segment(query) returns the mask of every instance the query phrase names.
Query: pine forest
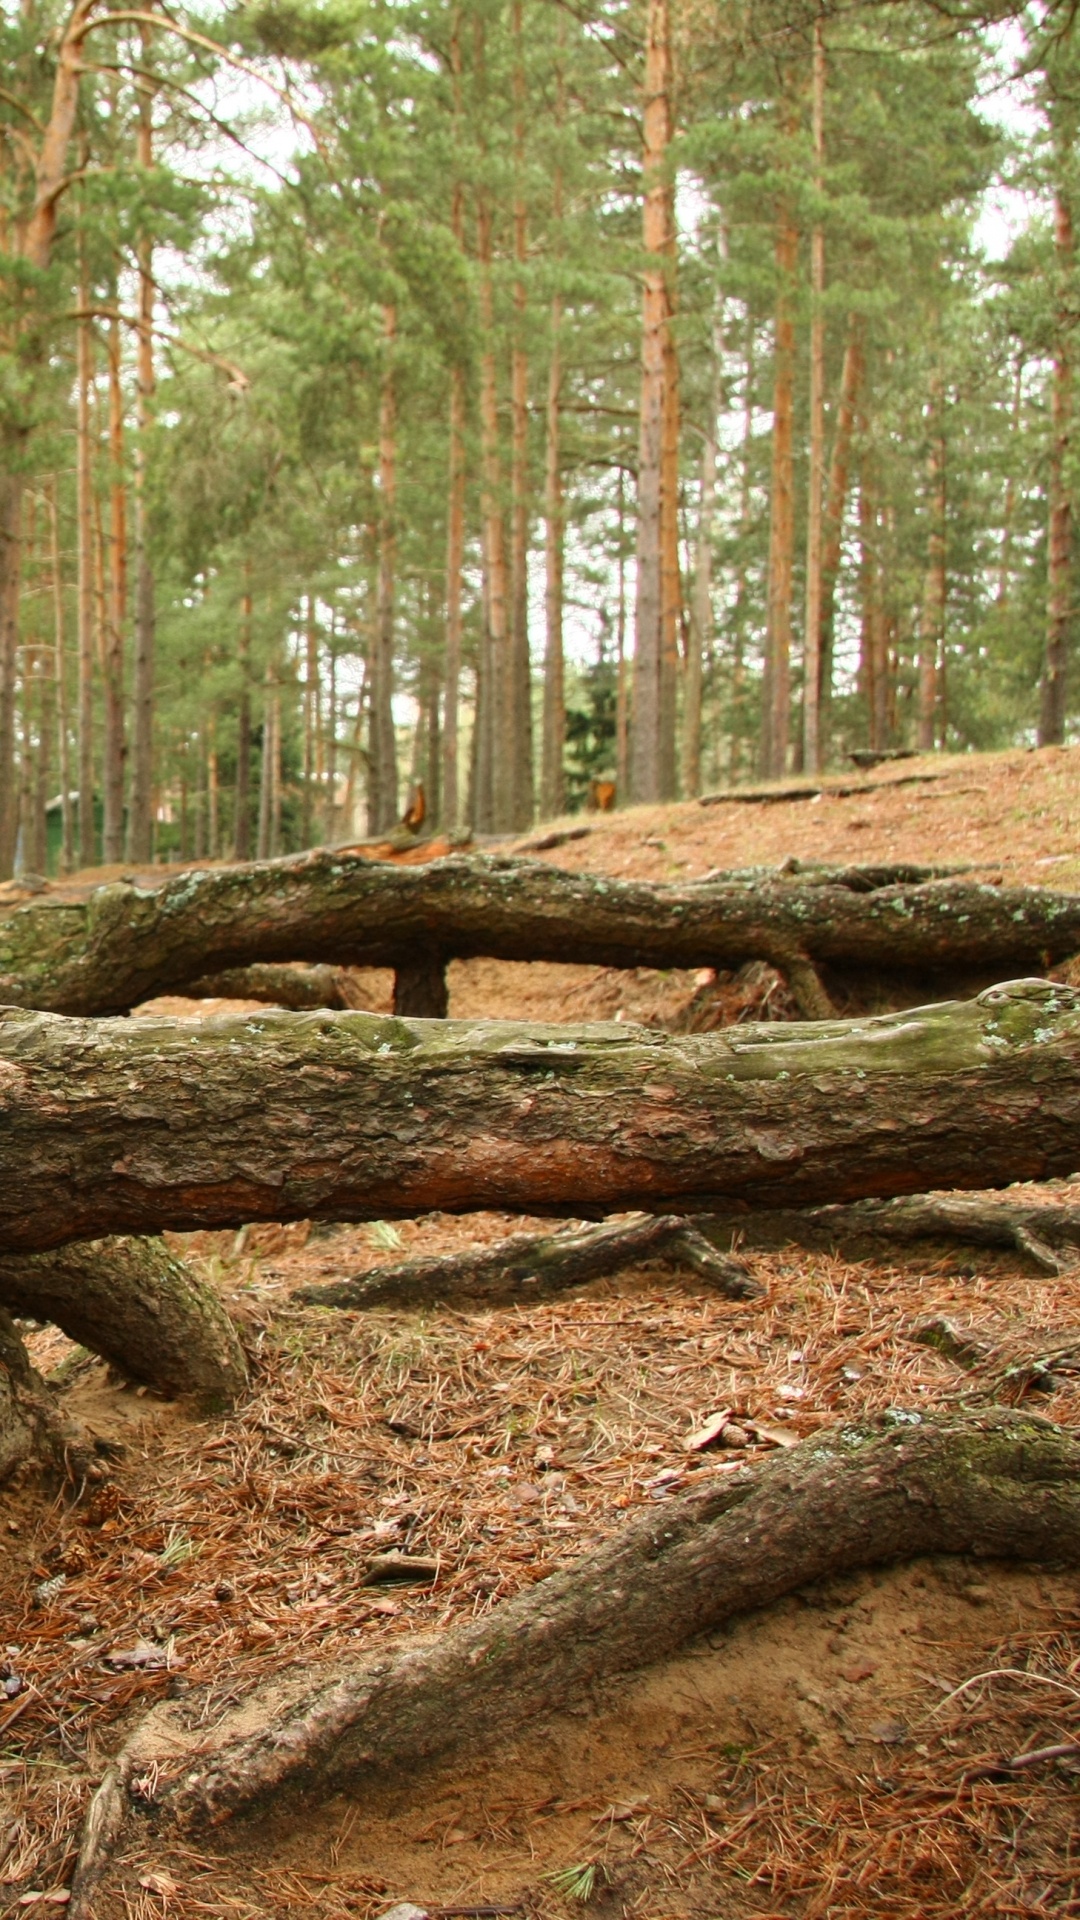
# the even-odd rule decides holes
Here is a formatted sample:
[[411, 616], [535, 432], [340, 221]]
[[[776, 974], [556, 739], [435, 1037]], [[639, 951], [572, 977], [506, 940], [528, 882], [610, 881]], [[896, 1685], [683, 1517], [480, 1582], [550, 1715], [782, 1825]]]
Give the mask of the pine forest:
[[1062, 742], [1070, 727], [1074, 614], [1072, 368], [1078, 312], [1073, 210], [1080, 59], [1070, 10], [709, 0], [279, 0], [198, 14], [79, 1], [69, 9], [28, 4], [4, 14], [0, 490], [0, 873], [65, 871], [99, 862], [264, 856], [386, 833], [411, 805], [448, 833], [506, 834], [594, 802], [665, 799], [842, 764], [848, 754]]

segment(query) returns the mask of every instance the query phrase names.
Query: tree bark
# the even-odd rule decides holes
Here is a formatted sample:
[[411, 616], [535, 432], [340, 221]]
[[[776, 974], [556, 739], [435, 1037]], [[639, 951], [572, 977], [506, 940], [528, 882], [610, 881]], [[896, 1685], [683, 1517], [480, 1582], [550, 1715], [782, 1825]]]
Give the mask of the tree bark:
[[10, 878], [13, 872], [17, 836], [19, 803], [15, 751], [15, 730], [18, 675], [18, 639], [22, 536], [23, 477], [17, 473], [0, 474], [0, 880]]
[[86, 1016], [119, 1013], [160, 993], [179, 992], [208, 973], [270, 961], [409, 967], [430, 957], [560, 961], [614, 967], [734, 967], [764, 958], [783, 971], [800, 961], [838, 971], [914, 981], [960, 972], [982, 980], [1054, 964], [1080, 949], [1080, 898], [1032, 888], [1001, 888], [966, 879], [927, 879], [928, 869], [887, 867], [775, 873], [760, 869], [681, 887], [608, 879], [508, 857], [457, 855], [413, 866], [320, 850], [274, 863], [177, 875], [153, 890], [119, 881], [80, 901], [33, 900], [0, 918], [0, 1002]]
[[919, 627], [918, 690], [918, 746], [921, 751], [933, 751], [937, 741], [946, 610], [946, 451], [942, 426], [943, 380], [939, 370], [932, 377], [929, 413], [928, 496], [929, 524], [927, 538], [927, 560]]
[[399, 811], [397, 755], [393, 713], [395, 613], [397, 459], [395, 374], [394, 357], [397, 321], [396, 308], [390, 303], [383, 308], [384, 359], [380, 397], [379, 440], [378, 586], [376, 620], [372, 650], [368, 830], [379, 834], [396, 825]]
[[244, 1015], [192, 1025], [172, 1020], [72, 1021], [8, 1007], [0, 1020], [0, 1070], [8, 1177], [0, 1196], [0, 1248], [26, 1253], [116, 1232], [139, 1234], [298, 1218], [365, 1219], [484, 1208], [571, 1214], [714, 1208], [722, 1202], [809, 1204], [952, 1187], [978, 1188], [1071, 1174], [1080, 1158], [1080, 994], [1044, 982], [1020, 981], [965, 1001], [862, 1021], [765, 1026], [676, 1039], [645, 1028], [422, 1022], [358, 1013]]
[[109, 592], [103, 655], [103, 731], [102, 754], [103, 778], [103, 860], [107, 865], [122, 860], [124, 844], [125, 691], [124, 684], [124, 646], [127, 615], [127, 493], [124, 466], [124, 434], [120, 322], [116, 314], [110, 324], [107, 346], [109, 398], [110, 518], [109, 549]]
[[[1073, 617], [1072, 563], [1072, 508], [1069, 460], [1072, 430], [1074, 298], [1073, 283], [1075, 244], [1071, 199], [1063, 180], [1059, 176], [1054, 197], [1055, 263], [1059, 285], [1051, 385], [1051, 428], [1049, 494], [1047, 625], [1044, 669], [1040, 693], [1039, 745], [1063, 744], [1067, 710], [1067, 668]], [[1059, 170], [1072, 165], [1071, 141], [1066, 154], [1058, 154]]]
[[525, 196], [526, 81], [524, 61], [522, 0], [511, 0], [511, 31], [513, 43], [514, 161], [513, 235], [515, 274], [513, 293], [514, 317], [511, 356], [511, 453], [510, 642], [507, 729], [512, 827], [518, 832], [530, 826], [534, 812], [532, 737], [531, 661], [528, 622], [529, 498], [528, 445], [529, 408], [526, 333], [527, 292], [524, 277], [527, 255], [527, 208]]
[[[811, 233], [811, 285], [809, 435], [803, 713], [803, 767], [809, 774], [817, 774], [821, 768], [822, 671], [821, 638], [822, 619], [825, 397], [825, 241], [821, 210], [818, 206]], [[824, 191], [824, 122], [826, 71], [823, 10], [819, 7], [814, 20], [812, 68], [812, 136], [815, 192], [820, 199]]]
[[133, 1804], [162, 1825], [195, 1828], [371, 1782], [490, 1743], [531, 1719], [570, 1707], [595, 1682], [643, 1668], [732, 1617], [840, 1572], [942, 1553], [1073, 1566], [1080, 1560], [1080, 1441], [1044, 1420], [1009, 1412], [931, 1417], [922, 1411], [894, 1412], [822, 1435], [725, 1475], [703, 1474], [702, 1484], [638, 1515], [599, 1548], [483, 1616], [415, 1647], [353, 1660], [313, 1682], [307, 1670], [243, 1700], [210, 1729], [192, 1727], [169, 1706], [156, 1708], [110, 1769], [90, 1809], [71, 1903], [78, 1916], [119, 1839]]
[[686, 796], [697, 798], [701, 792], [702, 702], [704, 668], [712, 646], [712, 571], [717, 453], [717, 422], [723, 403], [723, 331], [718, 316], [712, 328], [712, 360], [708, 410], [702, 447], [698, 534], [685, 679], [683, 729], [683, 785]]
[[[153, 343], [154, 289], [152, 239], [144, 232], [137, 246], [139, 284], [137, 354], [137, 430], [134, 463], [134, 492], [136, 591], [133, 687], [132, 773], [128, 829], [128, 858], [147, 863], [153, 856], [154, 818], [154, 700], [156, 617], [154, 576], [149, 527], [147, 446], [153, 415], [155, 376]], [[144, 75], [135, 81], [138, 92], [137, 158], [140, 169], [149, 170], [153, 166], [152, 131], [154, 88]], [[142, 67], [148, 69], [151, 61], [152, 29], [145, 20], [140, 23]]]
[[478, 693], [475, 819], [479, 831], [512, 830], [511, 778], [504, 727], [510, 683], [507, 568], [499, 435], [494, 302], [492, 279], [492, 214], [486, 191], [480, 195], [477, 220], [481, 321], [484, 343], [480, 359], [480, 409], [482, 473], [482, 512], [486, 619], [486, 684]]
[[794, 387], [795, 359], [794, 284], [798, 247], [798, 230], [791, 204], [784, 199], [778, 208], [775, 250], [777, 285], [775, 331], [772, 468], [771, 481], [766, 650], [762, 718], [761, 773], [767, 779], [782, 778], [787, 771], [790, 721], [790, 677], [792, 582], [794, 551]]
[[[251, 702], [250, 679], [253, 602], [250, 558], [245, 558], [243, 575], [244, 585], [241, 597], [237, 655], [240, 683], [237, 714], [237, 740], [233, 837], [235, 859], [242, 861], [251, 857], [250, 787], [251, 783]], [[333, 705], [331, 701], [331, 723], [333, 723]]]
[[642, 1262], [658, 1259], [690, 1271], [729, 1299], [750, 1300], [762, 1294], [742, 1261], [716, 1251], [690, 1221], [675, 1215], [638, 1215], [596, 1226], [567, 1228], [554, 1235], [514, 1234], [493, 1246], [479, 1246], [453, 1255], [406, 1262], [365, 1272], [340, 1282], [304, 1287], [294, 1297], [312, 1304], [353, 1309], [395, 1304], [410, 1308], [466, 1300], [487, 1305], [528, 1303], [562, 1293]]
[[852, 438], [864, 368], [862, 316], [852, 314], [849, 320], [836, 411], [823, 531], [820, 643], [821, 702], [824, 716], [831, 703], [834, 646], [835, 592], [841, 564], [843, 527], [848, 490]]
[[[633, 798], [641, 803], [674, 796], [665, 790], [665, 770], [674, 760], [674, 699], [667, 695], [665, 562], [667, 555], [665, 429], [669, 432], [671, 327], [669, 272], [673, 238], [670, 229], [672, 202], [665, 170], [672, 133], [670, 24], [668, 0], [648, 0], [643, 125], [643, 243], [644, 247], [642, 353], [638, 469], [637, 573], [631, 732], [631, 775]], [[673, 735], [669, 746], [665, 731], [670, 720]]]
[[149, 1383], [165, 1392], [193, 1399], [204, 1412], [219, 1412], [231, 1407], [248, 1382], [247, 1364], [237, 1334], [217, 1294], [155, 1238], [128, 1239], [119, 1237], [66, 1246], [56, 1251], [0, 1256], [0, 1306], [18, 1316], [53, 1322], [71, 1338], [111, 1362], [129, 1379]]
[[80, 251], [80, 306], [84, 311], [77, 323], [76, 473], [78, 656], [79, 821], [79, 865], [92, 868], [97, 858], [94, 816], [93, 704], [94, 591], [90, 394], [92, 375], [92, 345], [91, 322], [86, 313], [90, 300], [86, 271]]
[[448, 498], [445, 677], [445, 694], [442, 745], [443, 810], [449, 831], [456, 831], [460, 818], [459, 769], [459, 710], [462, 640], [462, 583], [464, 556], [466, 467], [465, 462], [466, 380], [464, 368], [456, 364], [451, 368], [449, 494]]
[[58, 760], [61, 789], [61, 833], [60, 870], [65, 875], [74, 867], [74, 848], [70, 782], [70, 746], [68, 720], [63, 577], [60, 550], [56, 477], [54, 473], [48, 477], [45, 496], [49, 519], [50, 575], [53, 607], [54, 658]]

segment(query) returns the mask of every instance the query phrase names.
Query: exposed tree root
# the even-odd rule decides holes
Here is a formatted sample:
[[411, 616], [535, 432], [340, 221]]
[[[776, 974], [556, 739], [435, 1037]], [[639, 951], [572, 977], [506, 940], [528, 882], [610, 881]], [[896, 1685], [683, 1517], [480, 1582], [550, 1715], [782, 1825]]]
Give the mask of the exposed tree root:
[[230, 1407], [247, 1384], [247, 1365], [237, 1333], [219, 1297], [157, 1238], [117, 1238], [79, 1242], [51, 1252], [0, 1256], [0, 1303], [18, 1315], [53, 1322], [72, 1338], [113, 1363], [129, 1378], [193, 1399], [207, 1412]]
[[578, 1287], [642, 1260], [660, 1258], [689, 1267], [708, 1285], [731, 1299], [754, 1299], [762, 1294], [742, 1260], [717, 1252], [690, 1221], [675, 1215], [649, 1216], [644, 1214], [596, 1226], [566, 1229], [553, 1235], [515, 1234], [493, 1246], [476, 1247], [453, 1255], [406, 1262], [366, 1272], [340, 1282], [300, 1289], [296, 1298], [318, 1305], [358, 1309], [386, 1304], [421, 1306], [436, 1302], [469, 1300], [492, 1304], [530, 1302]]
[[9, 1312], [0, 1306], [0, 1485], [5, 1484], [20, 1467], [34, 1465], [61, 1469], [74, 1481], [108, 1476], [84, 1430], [63, 1417], [46, 1384], [32, 1365], [21, 1336]]
[[840, 1571], [944, 1552], [1037, 1562], [1080, 1563], [1080, 1440], [1033, 1417], [993, 1410], [972, 1418], [893, 1412], [874, 1422], [816, 1436], [790, 1451], [718, 1476], [639, 1515], [601, 1548], [477, 1620], [411, 1647], [367, 1658], [312, 1681], [306, 1672], [287, 1690], [256, 1692], [209, 1729], [179, 1704], [156, 1709], [112, 1765], [91, 1807], [74, 1888], [73, 1911], [81, 1914], [135, 1803], [165, 1824], [190, 1828], [328, 1793], [482, 1744], [514, 1724], [567, 1706], [598, 1680], [643, 1667], [729, 1617]]
[[1080, 1249], [1080, 1206], [1028, 1204], [978, 1195], [931, 1194], [812, 1208], [713, 1213], [694, 1217], [699, 1230], [711, 1239], [730, 1244], [735, 1237], [746, 1246], [764, 1249], [792, 1243], [812, 1250], [907, 1245], [929, 1240], [1012, 1250], [1022, 1254], [1047, 1274], [1058, 1275], [1076, 1260], [1061, 1257], [1061, 1249]]

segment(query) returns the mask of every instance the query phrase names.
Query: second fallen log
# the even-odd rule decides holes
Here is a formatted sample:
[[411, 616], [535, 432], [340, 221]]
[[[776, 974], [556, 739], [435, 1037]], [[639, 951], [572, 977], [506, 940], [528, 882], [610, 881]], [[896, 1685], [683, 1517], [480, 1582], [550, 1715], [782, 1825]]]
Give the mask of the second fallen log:
[[0, 1022], [0, 1251], [33, 1251], [118, 1232], [138, 1234], [294, 1218], [355, 1220], [491, 1208], [586, 1217], [625, 1211], [707, 1211], [725, 1202], [809, 1204], [939, 1188], [977, 1188], [1064, 1175], [1080, 1167], [1080, 992], [1043, 981], [1019, 981], [958, 1002], [860, 1021], [736, 1028], [709, 1036], [672, 1036], [616, 1023], [576, 1026], [414, 1021], [357, 1013], [264, 1013], [189, 1023], [169, 1019], [81, 1021], [6, 1008]]
[[816, 968], [845, 979], [901, 976], [920, 993], [931, 979], [987, 981], [1045, 967], [1080, 950], [1080, 897], [1036, 888], [999, 888], [966, 878], [934, 879], [930, 870], [901, 867], [730, 872], [697, 882], [663, 885], [562, 870], [537, 861], [501, 856], [453, 856], [418, 868], [384, 865], [344, 853], [319, 851], [283, 860], [180, 873], [153, 889], [117, 881], [78, 901], [37, 899], [0, 918], [0, 1002], [78, 1015], [120, 1013], [155, 995], [182, 992], [193, 982], [258, 963], [388, 966], [400, 971], [396, 1010], [422, 1016], [442, 1010], [444, 964], [453, 957], [566, 962], [623, 968], [729, 967], [764, 958], [786, 974], [806, 1016], [827, 1010]]

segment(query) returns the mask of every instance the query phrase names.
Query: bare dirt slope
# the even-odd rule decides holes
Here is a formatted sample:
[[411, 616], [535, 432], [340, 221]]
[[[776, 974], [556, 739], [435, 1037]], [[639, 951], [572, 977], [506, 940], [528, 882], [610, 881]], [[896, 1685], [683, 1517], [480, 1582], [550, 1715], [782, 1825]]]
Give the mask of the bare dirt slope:
[[[0, 1914], [63, 1905], [80, 1813], [107, 1756], [153, 1699], [185, 1691], [209, 1721], [225, 1701], [279, 1670], [446, 1626], [491, 1606], [597, 1543], [632, 1511], [726, 1465], [726, 1456], [686, 1450], [692, 1430], [722, 1407], [757, 1424], [756, 1446], [778, 1445], [869, 1410], [1005, 1400], [1073, 1425], [1080, 1416], [1080, 1360], [1068, 1353], [1048, 1371], [1038, 1357], [1080, 1324], [1080, 1283], [1070, 1274], [1049, 1280], [1016, 1257], [932, 1249], [886, 1266], [794, 1252], [752, 1257], [767, 1297], [749, 1307], [698, 1294], [691, 1278], [654, 1266], [533, 1311], [336, 1315], [296, 1303], [295, 1288], [419, 1251], [499, 1236], [523, 1223], [489, 1215], [352, 1229], [262, 1228], [183, 1242], [243, 1316], [256, 1368], [255, 1392], [232, 1420], [211, 1425], [117, 1381], [49, 1330], [32, 1336], [41, 1366], [60, 1367], [67, 1404], [119, 1452], [110, 1484], [77, 1501], [27, 1485], [0, 1494]], [[243, 1828], [208, 1845], [162, 1848], [140, 1837], [97, 1904], [105, 1916], [372, 1916], [399, 1898], [446, 1909], [508, 1908], [560, 1920], [589, 1908], [599, 1915], [777, 1917], [1062, 1914], [1080, 1911], [1080, 1875], [1069, 1830], [1080, 1770], [1080, 1596], [1066, 1578], [944, 1560], [849, 1578], [749, 1617], [633, 1682], [581, 1700], [574, 1712], [464, 1766], [391, 1781], [361, 1805], [342, 1800], [302, 1823]], [[628, 811], [539, 857], [657, 878], [788, 858], [984, 861], [1011, 879], [1075, 886], [1080, 757], [1049, 753], [932, 763], [947, 779], [902, 789], [885, 783], [923, 763], [888, 769], [857, 798]], [[453, 1013], [668, 1016], [687, 1006], [693, 980], [473, 963], [453, 970]], [[438, 1561], [432, 1584], [394, 1589], [363, 1584], [370, 1558], [390, 1544]], [[986, 1356], [972, 1372], [916, 1336], [934, 1316], [977, 1331]], [[1019, 1768], [1004, 1764], [1048, 1747], [1065, 1751]], [[371, 976], [373, 1005], [390, 980]]]

